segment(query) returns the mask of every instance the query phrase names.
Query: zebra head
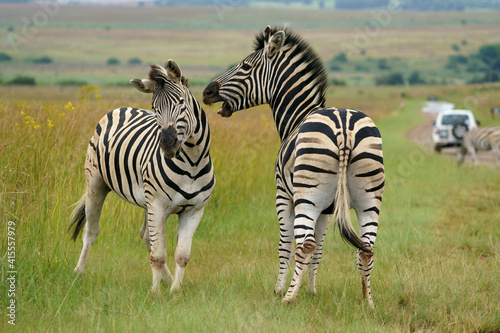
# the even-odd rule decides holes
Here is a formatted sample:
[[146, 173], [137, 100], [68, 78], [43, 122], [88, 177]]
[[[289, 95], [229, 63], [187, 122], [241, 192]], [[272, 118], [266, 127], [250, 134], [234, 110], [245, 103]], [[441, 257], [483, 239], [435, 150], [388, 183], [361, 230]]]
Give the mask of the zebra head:
[[233, 112], [249, 108], [258, 105], [269, 103], [272, 89], [270, 79], [272, 76], [273, 63], [279, 62], [279, 55], [285, 43], [286, 35], [285, 30], [272, 29], [269, 25], [256, 39], [254, 52], [241, 61], [227, 72], [217, 78], [207, 86], [203, 92], [203, 102], [206, 104], [212, 104], [218, 102], [223, 102], [222, 106], [218, 113], [224, 117], [230, 117]]
[[196, 122], [193, 104], [194, 99], [188, 89], [187, 79], [183, 77], [180, 67], [172, 60], [168, 60], [164, 67], [157, 65], [151, 65], [151, 69], [149, 75], [149, 79], [134, 79], [130, 80], [131, 84], [138, 90], [144, 93], [153, 93], [152, 108], [155, 111], [157, 123], [161, 130], [159, 144], [164, 156], [169, 159], [177, 156], [183, 143], [190, 137], [194, 130]]

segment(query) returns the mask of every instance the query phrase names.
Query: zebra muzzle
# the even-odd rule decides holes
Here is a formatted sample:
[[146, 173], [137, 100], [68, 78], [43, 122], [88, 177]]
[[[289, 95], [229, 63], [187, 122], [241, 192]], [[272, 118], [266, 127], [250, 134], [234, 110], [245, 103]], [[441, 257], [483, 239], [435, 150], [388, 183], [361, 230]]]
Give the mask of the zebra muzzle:
[[229, 117], [232, 115], [233, 111], [231, 107], [227, 101], [219, 94], [220, 85], [217, 81], [213, 81], [204, 89], [203, 94], [203, 102], [208, 105], [219, 102], [223, 102], [221, 109], [219, 109], [217, 113], [223, 117]]
[[233, 113], [233, 111], [227, 102], [224, 102], [221, 108], [217, 113], [223, 117], [230, 117]]
[[160, 147], [164, 154], [166, 158], [172, 158], [176, 156], [179, 152], [181, 143], [177, 136], [177, 131], [173, 126], [169, 126], [167, 129], [162, 129], [160, 136]]

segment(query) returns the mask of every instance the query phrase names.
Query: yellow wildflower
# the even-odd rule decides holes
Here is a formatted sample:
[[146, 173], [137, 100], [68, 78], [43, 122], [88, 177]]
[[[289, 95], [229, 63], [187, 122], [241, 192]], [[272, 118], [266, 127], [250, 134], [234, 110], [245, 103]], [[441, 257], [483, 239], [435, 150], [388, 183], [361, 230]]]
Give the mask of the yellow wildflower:
[[75, 107], [71, 104], [73, 103], [69, 102], [63, 107], [68, 111], [76, 110], [75, 109]]

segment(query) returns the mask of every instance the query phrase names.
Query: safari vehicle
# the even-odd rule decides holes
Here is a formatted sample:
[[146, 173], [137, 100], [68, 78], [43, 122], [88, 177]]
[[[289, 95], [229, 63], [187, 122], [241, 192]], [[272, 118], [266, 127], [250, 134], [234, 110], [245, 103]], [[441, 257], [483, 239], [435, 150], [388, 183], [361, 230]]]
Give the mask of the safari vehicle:
[[469, 130], [478, 127], [473, 114], [470, 110], [460, 110], [456, 109], [454, 110], [448, 110], [439, 112], [436, 120], [434, 124], [432, 135], [434, 143], [434, 147], [435, 151], [440, 152], [442, 148], [449, 147], [460, 146], [465, 133]]

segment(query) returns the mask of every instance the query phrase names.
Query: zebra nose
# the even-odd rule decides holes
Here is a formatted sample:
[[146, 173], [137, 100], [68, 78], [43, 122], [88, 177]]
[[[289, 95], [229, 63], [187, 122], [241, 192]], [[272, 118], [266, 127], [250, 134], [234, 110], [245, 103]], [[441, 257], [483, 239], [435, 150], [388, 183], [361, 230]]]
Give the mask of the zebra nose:
[[204, 89], [203, 94], [203, 102], [206, 104], [210, 104], [214, 102], [214, 98], [217, 97], [219, 90], [219, 83], [215, 81], [213, 81]]
[[162, 129], [161, 131], [160, 140], [160, 146], [164, 153], [167, 158], [171, 158], [175, 156], [179, 147], [179, 141], [177, 137], [177, 133], [176, 129], [172, 126], [170, 126], [166, 129]]

